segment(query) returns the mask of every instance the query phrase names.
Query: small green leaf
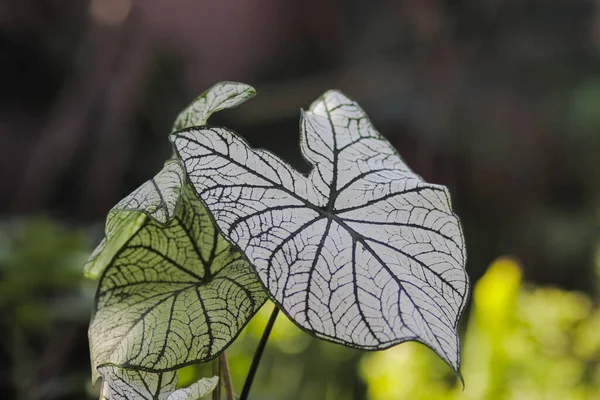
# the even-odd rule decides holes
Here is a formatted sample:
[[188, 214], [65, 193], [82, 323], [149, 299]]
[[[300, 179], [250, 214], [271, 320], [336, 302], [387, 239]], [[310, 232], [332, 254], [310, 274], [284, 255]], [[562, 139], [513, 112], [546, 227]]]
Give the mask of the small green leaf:
[[162, 373], [156, 373], [122, 369], [115, 366], [107, 365], [98, 369], [103, 379], [103, 383], [100, 398], [102, 400], [196, 400], [210, 393], [216, 388], [218, 381], [218, 377], [206, 378], [201, 379], [186, 388], [175, 390], [178, 378], [176, 370]]
[[153, 178], [143, 184], [137, 189], [114, 206], [111, 212], [130, 211], [138, 211], [146, 214], [158, 222], [164, 225], [168, 224], [172, 219], [175, 214], [177, 207], [185, 181], [185, 174], [181, 166], [177, 160], [168, 160], [161, 171]]
[[106, 364], [111, 364], [126, 368], [137, 368], [157, 372], [177, 368], [188, 364], [207, 361], [215, 357], [231, 343], [248, 321], [266, 300], [266, 295], [252, 269], [217, 231], [204, 207], [195, 197], [190, 188], [182, 198], [180, 206], [171, 224], [166, 227], [148, 218], [116, 255], [100, 279], [94, 313], [89, 331], [89, 337], [93, 369]]
[[[105, 237], [97, 247], [84, 266], [83, 271], [85, 276], [92, 279], [97, 279], [117, 252], [140, 227], [148, 217], [164, 225], [169, 224], [177, 208], [185, 181], [185, 174], [178, 161], [173, 159], [166, 162], [162, 170], [152, 179], [143, 184], [111, 209], [107, 217], [105, 232]], [[208, 89], [192, 102], [177, 118], [174, 125], [174, 130], [206, 124], [209, 117], [217, 111], [237, 106], [255, 95], [255, 91], [252, 87], [245, 84], [233, 82], [221, 82]]]
[[100, 276], [104, 269], [119, 250], [137, 231], [149, 217], [164, 225], [169, 223], [174, 216], [185, 180], [185, 174], [177, 160], [168, 160], [162, 170], [153, 178], [143, 184], [137, 189], [114, 206], [108, 214], [105, 231], [105, 237], [92, 254], [84, 266], [83, 270], [86, 277], [96, 279]]
[[174, 124], [173, 131], [195, 126], [205, 125], [209, 117], [214, 113], [223, 109], [236, 107], [256, 94], [255, 89], [248, 85], [241, 83], [225, 81], [216, 84], [196, 98], [184, 111], [179, 114]]

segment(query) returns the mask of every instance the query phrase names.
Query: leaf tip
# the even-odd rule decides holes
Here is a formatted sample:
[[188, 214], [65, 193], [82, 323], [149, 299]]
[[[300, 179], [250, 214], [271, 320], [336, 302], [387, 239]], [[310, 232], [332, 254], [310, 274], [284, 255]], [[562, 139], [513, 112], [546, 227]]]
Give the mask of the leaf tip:
[[460, 370], [460, 368], [457, 368], [455, 371], [456, 375], [460, 382], [462, 386], [462, 391], [464, 391], [466, 387], [465, 384], [464, 378]]

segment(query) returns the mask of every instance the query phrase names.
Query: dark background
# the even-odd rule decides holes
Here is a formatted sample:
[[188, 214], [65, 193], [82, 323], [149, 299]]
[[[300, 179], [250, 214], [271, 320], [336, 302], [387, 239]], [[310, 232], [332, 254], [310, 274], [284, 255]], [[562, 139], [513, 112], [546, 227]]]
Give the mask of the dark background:
[[520, 260], [526, 281], [595, 294], [594, 261], [599, 234], [600, 201], [600, 3], [589, 0], [375, 0], [306, 0], [302, 1], [256, 0], [201, 1], [193, 0], [0, 0], [0, 300], [0, 391], [16, 398], [81, 398], [89, 388], [86, 331], [94, 283], [80, 282], [80, 263], [101, 237], [104, 217], [111, 206], [157, 172], [171, 152], [167, 137], [175, 117], [193, 98], [219, 80], [235, 80], [254, 85], [259, 95], [239, 108], [218, 114], [210, 122], [230, 126], [255, 145], [272, 150], [301, 170], [307, 170], [297, 147], [299, 111], [327, 89], [338, 88], [361, 104], [381, 132], [396, 146], [413, 170], [432, 182], [449, 186], [455, 208], [464, 224], [469, 259], [467, 270], [474, 283], [496, 257], [507, 253]]

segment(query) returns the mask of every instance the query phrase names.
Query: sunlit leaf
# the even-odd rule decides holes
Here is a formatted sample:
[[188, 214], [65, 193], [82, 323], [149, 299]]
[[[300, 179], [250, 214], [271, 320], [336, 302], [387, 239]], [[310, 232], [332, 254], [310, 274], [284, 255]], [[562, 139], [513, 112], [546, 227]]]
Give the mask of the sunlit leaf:
[[105, 232], [105, 237], [95, 250], [84, 266], [84, 274], [90, 278], [98, 278], [106, 266], [118, 251], [143, 224], [149, 217], [162, 224], [167, 224], [172, 220], [178, 204], [182, 188], [185, 182], [185, 174], [177, 160], [168, 160], [162, 170], [153, 178], [142, 185], [112, 208], [107, 217]]
[[173, 392], [166, 400], [196, 400], [207, 395], [215, 389], [218, 383], [219, 377], [215, 376], [211, 378], [203, 378], [189, 386], [188, 387], [179, 389]]
[[207, 395], [215, 389], [218, 382], [218, 377], [207, 378], [203, 378], [186, 388], [176, 390], [177, 378], [177, 371], [172, 371], [161, 373], [156, 373], [123, 369], [109, 365], [98, 368], [103, 379], [100, 400], [196, 400], [203, 396]]
[[[84, 266], [84, 275], [89, 278], [97, 279], [114, 256], [128, 240], [142, 225], [148, 216], [163, 225], [169, 224], [175, 214], [185, 183], [185, 175], [177, 160], [168, 160], [162, 170], [152, 179], [146, 182], [112, 208], [107, 217], [105, 232], [105, 237], [95, 250]], [[254, 88], [244, 84], [233, 82], [223, 82], [215, 85], [203, 93], [178, 116], [174, 125], [174, 129], [206, 124], [209, 117], [214, 113], [221, 110], [237, 106], [255, 94]]]
[[83, 273], [88, 278], [97, 279], [114, 256], [119, 250], [142, 225], [147, 218], [146, 214], [135, 212], [123, 212], [114, 214], [109, 212], [106, 223], [105, 236], [93, 252], [83, 267]]
[[146, 214], [158, 222], [164, 225], [170, 222], [174, 216], [181, 195], [182, 189], [185, 183], [185, 174], [177, 160], [169, 160], [165, 164], [162, 170], [153, 178], [143, 184], [128, 196], [115, 205], [111, 211], [113, 213], [121, 211], [138, 211]]
[[457, 371], [459, 366], [458, 321], [466, 303], [469, 282], [464, 269], [466, 254], [460, 222], [451, 209], [450, 197], [446, 187], [428, 183], [410, 170], [396, 151], [372, 126], [367, 117], [357, 104], [337, 91], [329, 91], [316, 101], [301, 118], [301, 150], [313, 168], [308, 176], [302, 175], [272, 153], [253, 149], [236, 134], [224, 128], [201, 127], [188, 129], [172, 134], [171, 139], [197, 194], [207, 206], [225, 237], [241, 249], [276, 302], [293, 321], [306, 330], [322, 338], [365, 349], [382, 349], [407, 340], [419, 341], [430, 347]]
[[191, 193], [182, 197], [181, 204], [170, 226], [166, 227], [149, 218], [123, 247], [106, 269], [100, 280], [94, 314], [89, 331], [90, 347], [93, 367], [112, 364], [128, 368], [142, 368], [149, 371], [162, 371], [197, 362], [207, 361], [215, 357], [230, 344], [250, 318], [260, 307], [267, 297], [252, 269], [217, 231], [202, 204]]

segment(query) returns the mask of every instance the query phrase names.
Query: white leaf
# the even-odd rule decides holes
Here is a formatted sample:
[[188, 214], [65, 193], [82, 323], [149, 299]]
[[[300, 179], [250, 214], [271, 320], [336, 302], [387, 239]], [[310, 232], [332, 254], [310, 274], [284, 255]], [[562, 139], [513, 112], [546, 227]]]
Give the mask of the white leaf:
[[177, 390], [170, 395], [167, 400], [196, 400], [204, 396], [213, 391], [217, 387], [219, 377], [215, 376], [211, 378], [204, 378], [194, 383], [188, 387]]
[[185, 173], [177, 160], [168, 160], [161, 171], [150, 180], [146, 182], [114, 206], [108, 213], [105, 230], [105, 237], [94, 251], [83, 267], [84, 275], [89, 278], [97, 279], [111, 260], [128, 240], [139, 230], [146, 220], [150, 218], [163, 225], [170, 223], [174, 216], [182, 193], [182, 189], [185, 182]]
[[176, 371], [171, 371], [160, 373], [156, 373], [124, 369], [111, 365], [107, 365], [98, 368], [103, 380], [100, 398], [102, 400], [196, 400], [206, 395], [214, 390], [218, 382], [218, 377], [207, 378], [203, 378], [186, 388], [176, 390], [176, 386], [178, 378]]
[[322, 338], [365, 349], [383, 349], [407, 340], [419, 341], [430, 347], [458, 372], [460, 358], [457, 331], [457, 324], [466, 303], [469, 284], [465, 270], [466, 254], [460, 222], [451, 209], [449, 193], [445, 187], [428, 183], [411, 171], [393, 147], [372, 126], [366, 115], [357, 104], [337, 91], [329, 91], [312, 104], [301, 120], [301, 150], [313, 168], [308, 176], [302, 175], [270, 152], [251, 149], [245, 141], [228, 129], [203, 127], [184, 130], [171, 136], [176, 151], [197, 194], [206, 205], [226, 238], [239, 247], [256, 271], [273, 299], [296, 324]]
[[224, 81], [216, 84], [197, 97], [185, 110], [180, 113], [175, 122], [173, 128], [174, 131], [193, 126], [205, 125], [209, 117], [214, 113], [227, 108], [232, 108], [244, 102], [255, 95], [255, 90], [251, 86], [241, 83]]
[[111, 212], [130, 211], [134, 211], [143, 212], [156, 221], [164, 225], [170, 222], [174, 217], [180, 197], [182, 193], [182, 188], [185, 182], [185, 174], [177, 160], [168, 160], [161, 171], [153, 178], [143, 184], [133, 192], [114, 206]]

